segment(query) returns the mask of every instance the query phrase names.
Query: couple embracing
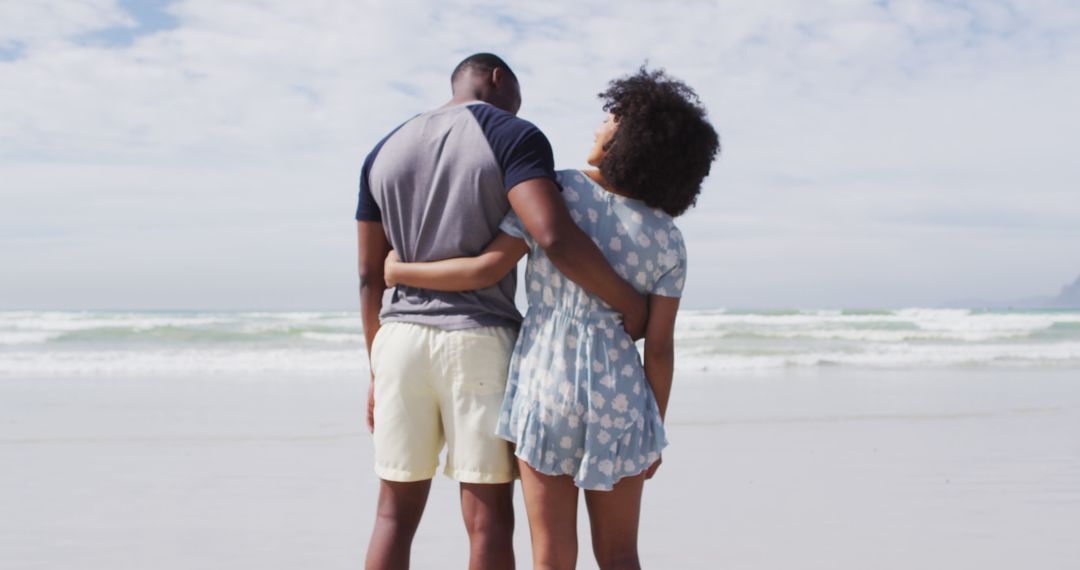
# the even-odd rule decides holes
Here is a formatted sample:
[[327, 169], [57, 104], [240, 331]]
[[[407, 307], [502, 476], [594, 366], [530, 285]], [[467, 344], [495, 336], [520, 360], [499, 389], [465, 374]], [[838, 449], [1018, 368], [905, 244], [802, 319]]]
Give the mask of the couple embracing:
[[[675, 320], [687, 268], [685, 245], [673, 219], [693, 205], [720, 145], [693, 90], [660, 71], [642, 70], [611, 82], [601, 96], [607, 117], [596, 131], [586, 170], [555, 171], [549, 141], [537, 127], [515, 115], [522, 104], [519, 82], [510, 67], [496, 55], [481, 53], [465, 58], [451, 74], [452, 99], [443, 107], [412, 117], [379, 142], [363, 163], [357, 207], [361, 309], [372, 372], [368, 409], [380, 486], [376, 521], [367, 556], [367, 569], [407, 569], [412, 543], [444, 445], [448, 448], [444, 473], [461, 484], [461, 508], [470, 543], [470, 568], [513, 569], [513, 480], [521, 477], [536, 568], [574, 568], [577, 557], [577, 507], [583, 489], [591, 525], [594, 553], [601, 568], [638, 568], [637, 537], [643, 482], [657, 473], [666, 439], [663, 422], [673, 377]], [[517, 262], [527, 255], [527, 312], [523, 319], [514, 303]], [[644, 338], [643, 360], [634, 340]]]

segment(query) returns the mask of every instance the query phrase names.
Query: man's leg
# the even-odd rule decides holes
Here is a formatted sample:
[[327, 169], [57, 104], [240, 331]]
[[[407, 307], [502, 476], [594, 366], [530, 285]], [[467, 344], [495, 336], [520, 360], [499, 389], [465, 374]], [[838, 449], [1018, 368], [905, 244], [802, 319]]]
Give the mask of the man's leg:
[[496, 484], [461, 483], [460, 490], [462, 514], [470, 542], [470, 559], [469, 570], [501, 569], [512, 570], [515, 565], [513, 547], [514, 516], [513, 507], [513, 482]]
[[462, 514], [470, 541], [470, 570], [504, 570], [514, 568], [513, 541], [513, 496], [514, 464], [510, 444], [495, 434], [503, 401], [509, 363], [517, 331], [498, 326], [447, 332], [437, 350], [444, 357], [446, 380], [443, 384], [442, 407], [443, 428], [448, 450], [445, 474], [460, 482]]
[[427, 500], [431, 483], [431, 479], [406, 483], [381, 480], [375, 524], [368, 549], [365, 568], [369, 570], [397, 570], [409, 568], [411, 545]]
[[375, 376], [374, 431], [373, 435], [375, 470], [381, 481], [375, 523], [367, 557], [366, 569], [400, 570], [408, 568], [410, 547], [426, 503], [432, 479], [438, 466], [438, 457], [443, 441], [438, 395], [430, 386], [432, 371], [428, 348], [433, 332], [428, 328], [407, 323], [389, 323], [380, 328], [373, 346], [371, 359]]

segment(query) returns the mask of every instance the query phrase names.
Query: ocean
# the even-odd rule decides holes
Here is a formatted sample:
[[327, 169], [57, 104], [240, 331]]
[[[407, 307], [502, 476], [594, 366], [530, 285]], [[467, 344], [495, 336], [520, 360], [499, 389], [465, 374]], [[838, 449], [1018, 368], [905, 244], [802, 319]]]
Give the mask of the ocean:
[[[943, 367], [1080, 367], [1080, 310], [981, 310], [912, 308], [896, 310], [687, 310], [680, 313], [677, 328], [677, 370], [687, 372], [718, 374], [823, 367], [914, 368]], [[0, 375], [67, 375], [228, 374], [360, 374], [367, 369], [359, 314], [351, 311], [1, 311], [0, 316]]]

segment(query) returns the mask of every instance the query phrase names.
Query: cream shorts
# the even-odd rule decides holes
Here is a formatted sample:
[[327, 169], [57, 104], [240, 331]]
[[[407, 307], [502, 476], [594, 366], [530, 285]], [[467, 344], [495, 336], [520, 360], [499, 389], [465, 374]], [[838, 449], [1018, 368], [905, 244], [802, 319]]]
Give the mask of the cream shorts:
[[374, 433], [375, 470], [380, 479], [403, 482], [431, 479], [436, 472], [444, 443], [448, 446], [444, 474], [458, 481], [468, 483], [505, 483], [513, 480], [516, 473], [510, 444], [495, 434], [517, 331], [506, 327], [488, 327], [448, 331], [429, 326], [402, 322], [390, 322], [381, 326], [372, 344], [371, 361], [375, 384]]

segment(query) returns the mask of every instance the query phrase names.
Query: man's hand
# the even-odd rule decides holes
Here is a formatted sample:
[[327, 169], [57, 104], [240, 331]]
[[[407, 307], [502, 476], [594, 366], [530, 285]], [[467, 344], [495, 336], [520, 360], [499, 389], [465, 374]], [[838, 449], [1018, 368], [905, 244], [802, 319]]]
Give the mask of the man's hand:
[[367, 425], [370, 433], [373, 433], [374, 429], [374, 407], [375, 403], [374, 396], [374, 373], [372, 373], [369, 385], [367, 407]]
[[400, 259], [395, 250], [390, 250], [384, 262], [384, 280], [387, 288], [396, 287], [396, 279], [394, 275], [394, 269], [396, 264], [400, 263]]
[[652, 478], [656, 473], [663, 461], [662, 457], [661, 455], [645, 472], [645, 479], [647, 480]]

